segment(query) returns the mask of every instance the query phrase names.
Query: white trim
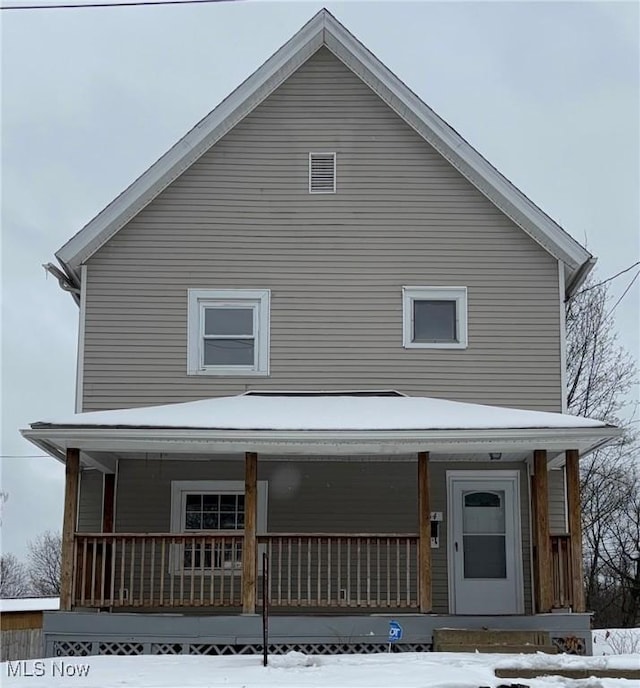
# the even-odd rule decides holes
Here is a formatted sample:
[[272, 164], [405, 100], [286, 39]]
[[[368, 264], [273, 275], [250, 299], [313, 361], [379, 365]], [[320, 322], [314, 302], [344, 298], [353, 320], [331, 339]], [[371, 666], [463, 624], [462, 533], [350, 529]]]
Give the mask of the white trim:
[[567, 366], [566, 343], [566, 327], [565, 304], [565, 291], [564, 268], [562, 261], [558, 261], [558, 276], [559, 280], [558, 285], [559, 312], [560, 348], [560, 374], [561, 396], [561, 413], [567, 413]]
[[569, 283], [574, 290], [593, 266], [591, 254], [515, 187], [395, 76], [326, 10], [322, 9], [251, 76], [56, 253], [59, 260], [73, 274], [77, 273], [78, 266], [96, 251], [176, 178], [249, 113], [292, 74], [315, 52], [324, 45], [352, 70], [400, 116], [432, 145], [493, 203], [550, 253], [567, 264], [571, 271]]
[[46, 453], [64, 461], [66, 447], [82, 447], [86, 450], [113, 452], [139, 452], [238, 453], [253, 452], [291, 455], [322, 454], [342, 455], [351, 453], [368, 454], [405, 454], [423, 451], [456, 453], [529, 450], [533, 447], [561, 452], [569, 445], [579, 450], [582, 457], [622, 434], [619, 428], [606, 427], [561, 429], [455, 430], [333, 431], [220, 430], [98, 427], [94, 428], [41, 428], [20, 430], [22, 435]]
[[86, 313], [87, 281], [88, 266], [84, 263], [81, 267], [80, 288], [80, 302], [78, 324], [76, 376], [75, 397], [75, 412], [80, 414], [83, 410], [83, 398], [84, 364], [85, 331]]
[[531, 493], [531, 477], [533, 474], [533, 466], [532, 455], [527, 459], [526, 482], [526, 492], [528, 503], [529, 540], [529, 558], [531, 601], [531, 614], [535, 613], [536, 607], [536, 594], [534, 580], [535, 580], [534, 563], [534, 545], [532, 536], [533, 530], [532, 496]]
[[454, 553], [454, 544], [452, 535], [454, 502], [453, 495], [453, 485], [455, 481], [462, 480], [491, 483], [498, 479], [513, 482], [514, 503], [513, 507], [515, 543], [515, 579], [517, 599], [517, 614], [524, 614], [524, 590], [523, 567], [521, 511], [520, 482], [520, 470], [484, 470], [480, 471], [468, 470], [446, 470], [447, 497], [447, 557], [449, 614], [456, 614], [455, 605], [455, 586], [453, 561]]
[[[270, 289], [187, 289], [187, 375], [238, 376], [268, 376], [270, 363]], [[252, 308], [254, 313], [254, 324], [255, 362], [253, 366], [204, 366], [202, 344], [203, 308], [208, 306], [243, 306]]]
[[[309, 163], [308, 180], [308, 189], [310, 194], [335, 194], [337, 189], [337, 153], [334, 151], [313, 151], [309, 153], [308, 165]], [[312, 187], [312, 161], [314, 156], [333, 156], [333, 185], [332, 189], [328, 189], [314, 190]]]
[[[403, 286], [402, 291], [403, 309], [403, 348], [435, 349], [465, 349], [468, 345], [468, 321], [467, 288], [462, 286]], [[417, 300], [434, 300], [453, 301], [456, 305], [456, 321], [457, 341], [445, 342], [413, 342], [413, 302]]]

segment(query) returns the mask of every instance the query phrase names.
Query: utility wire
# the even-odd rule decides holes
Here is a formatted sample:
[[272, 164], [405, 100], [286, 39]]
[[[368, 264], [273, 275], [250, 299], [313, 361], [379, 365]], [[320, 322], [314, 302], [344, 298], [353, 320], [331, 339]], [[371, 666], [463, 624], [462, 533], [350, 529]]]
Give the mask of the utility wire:
[[621, 295], [605, 317], [605, 320], [612, 315], [616, 308], [622, 300], [626, 295], [634, 283], [640, 275], [640, 269], [635, 275]]
[[79, 9], [119, 7], [146, 6], [175, 5], [200, 4], [207, 4], [225, 2], [236, 2], [242, 0], [135, 0], [119, 0], [116, 2], [93, 2], [82, 4], [67, 3], [63, 4], [44, 4], [0, 6], [0, 10], [32, 10], [55, 9]]
[[592, 285], [590, 285], [581, 290], [572, 296], [572, 299], [584, 293], [597, 287], [601, 286], [626, 273], [640, 265], [640, 261], [636, 261], [636, 262], [619, 272], [610, 277], [603, 280], [602, 281]]

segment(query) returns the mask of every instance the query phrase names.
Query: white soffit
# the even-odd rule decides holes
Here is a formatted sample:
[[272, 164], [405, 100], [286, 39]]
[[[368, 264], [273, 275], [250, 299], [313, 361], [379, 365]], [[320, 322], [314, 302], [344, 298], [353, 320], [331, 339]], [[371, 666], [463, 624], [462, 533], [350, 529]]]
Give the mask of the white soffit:
[[321, 47], [325, 46], [371, 88], [374, 92], [503, 212], [552, 255], [566, 265], [569, 273], [567, 282], [569, 290], [584, 278], [594, 263], [592, 255], [513, 185], [392, 73], [324, 8], [231, 94], [59, 250], [55, 256], [77, 278], [82, 264], [164, 189], [277, 88]]

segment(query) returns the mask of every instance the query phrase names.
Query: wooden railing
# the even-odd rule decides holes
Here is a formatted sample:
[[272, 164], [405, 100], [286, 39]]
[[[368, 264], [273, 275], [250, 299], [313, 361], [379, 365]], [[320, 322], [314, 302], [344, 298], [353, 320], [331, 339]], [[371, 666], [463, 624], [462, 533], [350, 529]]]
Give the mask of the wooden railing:
[[74, 607], [139, 607], [232, 606], [241, 604], [241, 570], [242, 534], [209, 534], [203, 535], [118, 533], [114, 534], [76, 534], [74, 550]]
[[418, 536], [405, 534], [317, 534], [284, 533], [259, 536], [258, 541], [269, 556], [270, 605], [274, 607], [358, 607], [383, 608], [414, 608], [418, 606], [417, 591], [418, 563]]
[[[243, 533], [182, 534], [91, 533], [75, 535], [73, 607], [241, 607]], [[315, 534], [283, 533], [258, 536], [258, 603], [263, 599], [261, 568], [262, 553], [267, 551], [270, 561], [270, 602], [273, 607], [330, 607], [417, 608], [418, 536], [413, 534]]]
[[553, 598], [553, 608], [560, 608], [572, 607], [573, 605], [571, 566], [570, 535], [552, 535], [551, 539]]

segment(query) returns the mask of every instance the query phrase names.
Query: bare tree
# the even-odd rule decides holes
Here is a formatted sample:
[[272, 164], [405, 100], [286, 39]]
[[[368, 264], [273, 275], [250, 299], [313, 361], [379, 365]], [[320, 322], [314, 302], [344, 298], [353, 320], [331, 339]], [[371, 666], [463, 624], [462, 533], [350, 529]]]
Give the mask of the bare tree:
[[631, 429], [634, 409], [630, 408], [629, 394], [637, 378], [637, 368], [632, 358], [618, 342], [610, 309], [607, 285], [598, 285], [592, 279], [566, 306], [567, 340], [567, 400], [570, 413], [599, 419], [623, 427], [626, 431], [619, 441], [588, 456], [581, 462], [581, 481], [586, 597], [587, 606], [596, 613], [596, 624], [632, 625], [638, 614], [637, 584], [632, 581], [635, 575], [629, 553], [638, 549], [638, 532], [634, 525], [634, 505], [640, 498], [640, 482], [635, 466], [638, 454], [638, 445]]
[[54, 596], [60, 594], [61, 563], [61, 535], [47, 530], [29, 543], [27, 564], [29, 580], [34, 593], [40, 596]]
[[12, 598], [29, 596], [30, 592], [27, 573], [24, 566], [13, 554], [8, 553], [0, 556], [0, 598]]

